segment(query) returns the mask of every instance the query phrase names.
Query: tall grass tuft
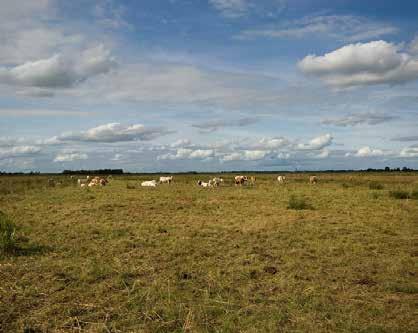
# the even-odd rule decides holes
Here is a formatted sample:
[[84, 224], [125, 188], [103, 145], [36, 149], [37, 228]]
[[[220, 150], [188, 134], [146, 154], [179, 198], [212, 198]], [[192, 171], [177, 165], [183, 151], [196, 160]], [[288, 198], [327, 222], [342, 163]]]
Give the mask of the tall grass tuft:
[[308, 203], [306, 199], [301, 197], [299, 197], [299, 198], [294, 195], [291, 195], [288, 205], [287, 209], [302, 210], [313, 209], [312, 205]]
[[398, 190], [394, 190], [396, 191], [390, 191], [389, 196], [396, 199], [410, 199], [411, 197], [410, 193], [406, 191]]
[[14, 253], [17, 249], [17, 246], [15, 237], [15, 233], [16, 229], [15, 225], [7, 215], [0, 211], [0, 253], [1, 255]]
[[369, 189], [376, 190], [380, 190], [384, 189], [384, 185], [376, 181], [373, 181], [369, 183]]

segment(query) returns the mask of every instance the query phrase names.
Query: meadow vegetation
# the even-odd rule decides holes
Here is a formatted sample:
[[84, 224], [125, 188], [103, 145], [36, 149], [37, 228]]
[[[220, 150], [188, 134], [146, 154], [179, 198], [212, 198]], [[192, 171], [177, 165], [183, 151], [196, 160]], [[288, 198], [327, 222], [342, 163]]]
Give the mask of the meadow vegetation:
[[[286, 184], [277, 184], [277, 174], [257, 175], [256, 186], [236, 186], [232, 184], [233, 175], [223, 175], [226, 184], [218, 188], [203, 189], [196, 185], [197, 179], [208, 179], [214, 175], [174, 175], [174, 184], [142, 189], [139, 182], [157, 177], [149, 176], [115, 176], [108, 186], [81, 190], [69, 176], [54, 176], [57, 186], [48, 187], [48, 176], [0, 176], [1, 243], [0, 266], [0, 332], [417, 332], [418, 324], [418, 173], [387, 173], [319, 174], [319, 184], [309, 185], [307, 174], [288, 174]], [[408, 193], [409, 200], [397, 200], [399, 190]], [[372, 181], [381, 184], [384, 188], [371, 188]], [[13, 251], [3, 251], [13, 243]]]

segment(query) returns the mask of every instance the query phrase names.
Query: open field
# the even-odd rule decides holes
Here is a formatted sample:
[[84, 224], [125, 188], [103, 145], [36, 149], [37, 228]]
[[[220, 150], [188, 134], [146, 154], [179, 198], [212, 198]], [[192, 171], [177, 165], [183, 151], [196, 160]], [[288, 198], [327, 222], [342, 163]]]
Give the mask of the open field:
[[[412, 192], [418, 190], [418, 173], [319, 174], [318, 185], [308, 185], [308, 174], [287, 174], [288, 184], [279, 185], [274, 174], [257, 175], [256, 186], [234, 187], [231, 175], [222, 175], [227, 182], [220, 188], [203, 189], [195, 185], [198, 179], [206, 180], [214, 175], [174, 175], [174, 184], [142, 189], [138, 180], [152, 177], [117, 176], [105, 187], [83, 189], [71, 184], [68, 176], [55, 176], [65, 181], [61, 186], [47, 187], [47, 176], [0, 177], [0, 207], [17, 225], [17, 249], [15, 254], [0, 255], [0, 332], [418, 332], [418, 199], [398, 199], [389, 193], [398, 190]], [[287, 208], [292, 195], [307, 202], [312, 209], [297, 210]]]

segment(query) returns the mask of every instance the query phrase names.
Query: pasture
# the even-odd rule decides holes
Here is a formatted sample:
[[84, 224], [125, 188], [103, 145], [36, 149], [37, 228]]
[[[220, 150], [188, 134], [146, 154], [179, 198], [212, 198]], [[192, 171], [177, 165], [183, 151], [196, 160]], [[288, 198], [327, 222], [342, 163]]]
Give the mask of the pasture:
[[[309, 174], [286, 174], [287, 184], [277, 184], [277, 174], [258, 175], [255, 186], [232, 186], [233, 175], [224, 174], [225, 183], [218, 188], [201, 188], [196, 185], [198, 178], [206, 181], [215, 175], [174, 175], [173, 183], [151, 188], [140, 187], [140, 181], [156, 178], [152, 176], [116, 176], [108, 186], [81, 189], [66, 176], [53, 176], [63, 184], [50, 188], [47, 176], [0, 176], [0, 208], [16, 225], [16, 251], [0, 254], [0, 332], [418, 332], [418, 320], [418, 173], [355, 173], [350, 174], [318, 174], [319, 184], [308, 185]], [[396, 191], [409, 192], [408, 198], [397, 198]]]

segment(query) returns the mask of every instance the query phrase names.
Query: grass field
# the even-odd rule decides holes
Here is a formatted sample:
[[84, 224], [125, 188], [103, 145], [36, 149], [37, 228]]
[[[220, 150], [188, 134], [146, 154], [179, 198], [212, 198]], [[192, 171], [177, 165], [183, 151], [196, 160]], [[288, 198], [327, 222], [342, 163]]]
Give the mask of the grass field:
[[[0, 210], [16, 223], [15, 250], [0, 254], [0, 332], [324, 332], [418, 332], [418, 174], [395, 173], [385, 174], [353, 174], [320, 174], [318, 185], [308, 185], [308, 174], [288, 174], [288, 184], [279, 185], [274, 174], [258, 175], [256, 186], [234, 187], [231, 175], [222, 175], [227, 181], [221, 188], [203, 189], [196, 185], [197, 179], [208, 180], [206, 175], [174, 175], [174, 184], [151, 188], [141, 188], [138, 180], [151, 177], [127, 176], [115, 177], [107, 187], [83, 189], [71, 184], [69, 177], [60, 176], [63, 185], [47, 187], [47, 176], [0, 177]], [[306, 204], [301, 206], [289, 204], [290, 197]], [[407, 192], [409, 199], [396, 195], [396, 191]]]

